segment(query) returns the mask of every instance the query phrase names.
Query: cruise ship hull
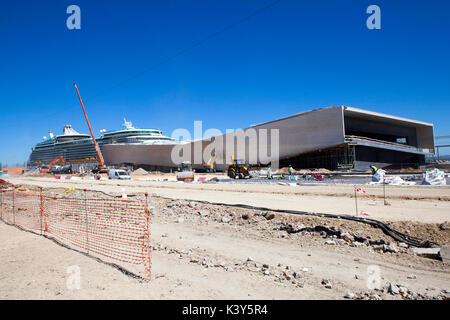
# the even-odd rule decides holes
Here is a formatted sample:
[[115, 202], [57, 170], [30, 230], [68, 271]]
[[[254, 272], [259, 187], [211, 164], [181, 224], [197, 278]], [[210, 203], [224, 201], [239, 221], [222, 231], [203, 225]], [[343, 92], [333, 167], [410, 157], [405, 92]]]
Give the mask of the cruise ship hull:
[[172, 148], [173, 149], [175, 145], [142, 145], [120, 144], [109, 144], [103, 146], [102, 152], [106, 166], [132, 165], [143, 166], [150, 168], [161, 169], [168, 169], [178, 167], [171, 159]]
[[[48, 140], [45, 136], [43, 141], [39, 142], [33, 148], [29, 158], [28, 165], [29, 168], [39, 167], [43, 165], [47, 165], [54, 160], [63, 157], [66, 162], [72, 164], [73, 169], [78, 171], [82, 168], [86, 170], [91, 170], [98, 164], [97, 155], [92, 138], [86, 134], [81, 134], [74, 130], [71, 125], [64, 125], [63, 134], [55, 137], [50, 131]], [[148, 145], [159, 144], [172, 144], [176, 142], [172, 139], [162, 135], [161, 131], [157, 129], [138, 129], [133, 127], [132, 124], [124, 119], [124, 125], [125, 129], [121, 130], [110, 131], [102, 130], [102, 136], [96, 139], [102, 153], [104, 152], [104, 145], [113, 144], [123, 144], [127, 145], [142, 144]], [[112, 161], [106, 161], [107, 164]]]
[[[62, 144], [55, 144], [54, 146], [50, 146], [46, 148], [35, 148], [30, 155], [28, 162], [28, 166], [31, 168], [47, 164], [61, 156], [65, 159], [66, 163], [72, 164], [75, 170], [82, 166], [86, 169], [93, 169], [97, 163], [97, 157], [94, 145], [90, 139], [89, 142], [86, 142], [75, 145], [66, 146]], [[103, 153], [103, 147], [101, 144], [100, 148]]]

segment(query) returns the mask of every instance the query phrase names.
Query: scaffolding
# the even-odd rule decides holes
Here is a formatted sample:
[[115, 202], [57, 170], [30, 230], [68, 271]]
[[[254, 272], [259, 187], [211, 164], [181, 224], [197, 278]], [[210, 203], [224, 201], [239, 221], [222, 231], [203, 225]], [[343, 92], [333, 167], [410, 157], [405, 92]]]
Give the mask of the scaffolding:
[[285, 159], [280, 161], [280, 166], [285, 167], [291, 165], [295, 168], [326, 168], [330, 170], [349, 170], [354, 168], [355, 156], [355, 145], [345, 145], [337, 147], [320, 150], [308, 153]]

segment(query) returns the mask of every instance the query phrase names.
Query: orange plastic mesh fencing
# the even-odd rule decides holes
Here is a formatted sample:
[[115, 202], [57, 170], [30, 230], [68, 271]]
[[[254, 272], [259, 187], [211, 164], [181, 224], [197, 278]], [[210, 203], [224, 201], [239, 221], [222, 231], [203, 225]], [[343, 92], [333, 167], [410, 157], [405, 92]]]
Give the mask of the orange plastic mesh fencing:
[[13, 192], [9, 192], [7, 191], [5, 192], [0, 192], [0, 216], [2, 220], [8, 223], [13, 224], [14, 222], [14, 216], [13, 218], [14, 213], [13, 196]]
[[35, 194], [29, 193], [24, 193], [22, 192], [14, 195], [14, 210], [13, 223], [20, 226], [25, 229], [36, 231], [40, 231], [41, 219], [40, 200], [40, 196]]
[[13, 192], [1, 192], [1, 218], [5, 221], [31, 230], [40, 232], [70, 247], [75, 247], [95, 256], [102, 256], [115, 261], [143, 265], [147, 276], [150, 277], [151, 262], [150, 237], [150, 212], [146, 203], [137, 201], [125, 200], [58, 197], [43, 196], [39, 194], [29, 194]]

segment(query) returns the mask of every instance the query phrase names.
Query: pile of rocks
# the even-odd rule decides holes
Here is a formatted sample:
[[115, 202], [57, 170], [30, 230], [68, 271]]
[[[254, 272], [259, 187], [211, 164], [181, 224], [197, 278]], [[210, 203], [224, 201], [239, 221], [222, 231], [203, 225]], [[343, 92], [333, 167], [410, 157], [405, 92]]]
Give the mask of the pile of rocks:
[[382, 300], [382, 297], [378, 294], [374, 292], [369, 291], [363, 292], [355, 293], [348, 291], [344, 296], [344, 298], [348, 299], [359, 300]]
[[[383, 288], [383, 292], [391, 293], [389, 294], [394, 295], [400, 295], [403, 299], [412, 300], [446, 300], [450, 299], [450, 293], [446, 290], [442, 290], [439, 294], [435, 295], [428, 295], [413, 291], [409, 289], [404, 285], [398, 284], [391, 282]], [[434, 290], [434, 288], [428, 288], [425, 290], [430, 291]], [[413, 277], [408, 277], [411, 278]]]
[[255, 216], [259, 216], [263, 217], [267, 220], [271, 220], [275, 218], [275, 214], [270, 212], [264, 211], [260, 211], [262, 212], [257, 212], [256, 211]]
[[[377, 300], [386, 299], [388, 294], [393, 297], [398, 297], [402, 299], [409, 300], [450, 300], [450, 292], [446, 290], [442, 290], [439, 294], [435, 295], [430, 295], [424, 294], [417, 292], [412, 291], [405, 286], [397, 283], [389, 282], [384, 287], [379, 290], [370, 291], [355, 293], [348, 291], [343, 297], [347, 299], [360, 300]], [[427, 288], [427, 292], [435, 289]], [[411, 279], [415, 277], [409, 276], [407, 277]]]

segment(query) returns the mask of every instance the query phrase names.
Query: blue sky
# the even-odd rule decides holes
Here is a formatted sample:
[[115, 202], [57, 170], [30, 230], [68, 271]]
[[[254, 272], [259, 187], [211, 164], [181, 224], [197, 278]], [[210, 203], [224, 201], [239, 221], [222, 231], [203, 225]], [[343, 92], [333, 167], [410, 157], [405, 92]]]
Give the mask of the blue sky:
[[[193, 131], [193, 120], [203, 120], [203, 128], [234, 129], [271, 120], [314, 108], [339, 105], [347, 105], [434, 123], [436, 135], [450, 135], [450, 40], [450, 1], [374, 1], [354, 0], [304, 1], [282, 0], [272, 7], [175, 58], [129, 80], [134, 75], [153, 66], [219, 30], [248, 16], [271, 1], [242, 0], [124, 1], [72, 0], [36, 1], [4, 0], [0, 12], [0, 95], [1, 99], [0, 162], [13, 164], [26, 161], [32, 146], [50, 131], [61, 134], [63, 125], [69, 123], [79, 132], [89, 133], [72, 83], [77, 82], [95, 133], [102, 129], [120, 129], [124, 116], [139, 128], [157, 127], [169, 136], [175, 128], [186, 128]], [[68, 30], [66, 26], [66, 7], [76, 3], [81, 9], [81, 30]], [[366, 7], [376, 3], [381, 9], [381, 30], [369, 30], [366, 26]]]

